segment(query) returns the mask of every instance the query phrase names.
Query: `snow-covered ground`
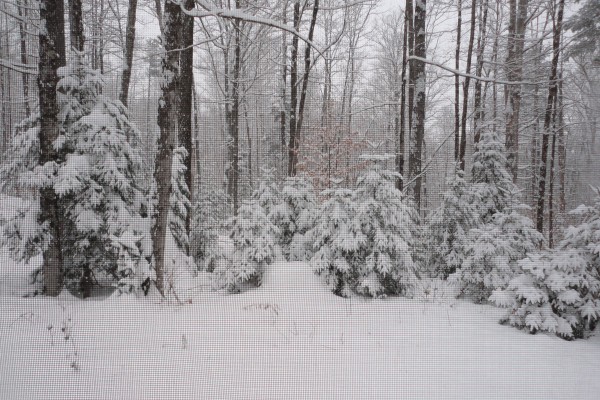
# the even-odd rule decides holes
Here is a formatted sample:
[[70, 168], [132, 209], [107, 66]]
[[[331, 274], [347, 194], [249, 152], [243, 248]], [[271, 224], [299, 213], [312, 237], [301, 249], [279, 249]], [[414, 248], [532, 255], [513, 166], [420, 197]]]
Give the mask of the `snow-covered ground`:
[[66, 293], [55, 299], [41, 297], [23, 298], [29, 266], [16, 266], [4, 255], [0, 255], [0, 399], [398, 399], [402, 398], [511, 399], [596, 399], [600, 390], [600, 337], [570, 342], [545, 334], [531, 335], [497, 323], [503, 311], [489, 306], [478, 306], [439, 295], [419, 296], [415, 299], [389, 298], [384, 300], [342, 299], [331, 294], [303, 263], [276, 263], [267, 275], [261, 288], [239, 295], [229, 295], [211, 292], [199, 277], [178, 290], [184, 305], [162, 304], [153, 299], [117, 295], [104, 300], [79, 300]]

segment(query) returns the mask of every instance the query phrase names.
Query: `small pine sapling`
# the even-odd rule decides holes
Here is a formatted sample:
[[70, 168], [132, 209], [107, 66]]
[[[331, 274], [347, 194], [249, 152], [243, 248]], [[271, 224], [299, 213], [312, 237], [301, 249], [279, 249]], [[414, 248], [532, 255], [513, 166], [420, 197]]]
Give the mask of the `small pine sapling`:
[[223, 253], [217, 263], [214, 272], [214, 285], [219, 288], [225, 288], [231, 292], [238, 292], [253, 286], [260, 286], [265, 269], [274, 261], [276, 244], [275, 239], [279, 233], [277, 229], [270, 221], [256, 201], [250, 201], [241, 205], [236, 216], [230, 219], [226, 225], [229, 232], [229, 236], [233, 243], [234, 249], [232, 254]]

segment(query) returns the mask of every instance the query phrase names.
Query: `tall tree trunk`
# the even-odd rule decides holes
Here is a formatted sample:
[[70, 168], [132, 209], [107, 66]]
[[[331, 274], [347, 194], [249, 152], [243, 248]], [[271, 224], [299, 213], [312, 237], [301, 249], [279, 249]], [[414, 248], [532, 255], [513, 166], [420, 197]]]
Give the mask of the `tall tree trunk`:
[[404, 184], [405, 148], [406, 126], [405, 118], [406, 114], [406, 100], [407, 74], [407, 67], [408, 63], [407, 58], [408, 24], [406, 13], [405, 12], [403, 35], [402, 60], [401, 84], [400, 103], [400, 107], [399, 114], [400, 118], [399, 125], [399, 146], [396, 159], [397, 165], [397, 170], [400, 176], [396, 183], [398, 190], [404, 190]]
[[[483, 70], [484, 53], [486, 44], [487, 34], [488, 0], [484, 0], [481, 6], [482, 19], [479, 26], [479, 33], [477, 45], [477, 52], [476, 71], [475, 75], [479, 78], [482, 74]], [[475, 81], [474, 96], [474, 109], [475, 113], [474, 118], [474, 142], [478, 143], [481, 137], [482, 125], [484, 118], [484, 108], [482, 98], [482, 83], [479, 79]]]
[[[536, 227], [539, 232], [543, 234], [544, 214], [544, 206], [546, 194], [546, 179], [548, 155], [549, 138], [554, 110], [555, 99], [558, 92], [558, 67], [560, 55], [560, 41], [563, 21], [564, 7], [564, 0], [559, 0], [558, 10], [555, 15], [553, 26], [553, 56], [549, 81], [548, 97], [545, 114], [544, 123], [544, 129], [542, 138], [541, 157], [539, 172], [539, 182], [536, 212]], [[556, 10], [556, 0], [553, 1], [554, 7]]]
[[[179, 97], [180, 101], [179, 116], [179, 128], [178, 145], [184, 147], [187, 152], [187, 156], [184, 161], [186, 168], [185, 177], [185, 181], [191, 197], [194, 192], [192, 177], [192, 156], [193, 152], [192, 135], [192, 102], [194, 81], [193, 76], [193, 38], [194, 18], [182, 12], [181, 17], [182, 23], [181, 27], [180, 62], [180, 74]], [[189, 238], [191, 232], [191, 212], [188, 211], [186, 218], [186, 230]], [[186, 0], [184, 5], [187, 10], [191, 10], [195, 4], [194, 0]], [[192, 204], [192, 198], [190, 197], [190, 204]]]
[[[26, 32], [28, 28], [26, 23], [23, 21], [26, 21], [28, 16], [27, 5], [27, 1], [25, 0], [23, 2], [24, 7], [21, 7], [21, 2], [17, 0], [18, 11], [18, 15], [24, 19], [19, 22], [20, 51], [20, 60], [23, 65], [26, 65], [28, 61], [27, 54], [27, 41]], [[26, 117], [31, 117], [31, 110], [29, 96], [29, 80], [27, 74], [22, 74], [22, 80], [23, 96], [25, 108]]]
[[[304, 113], [306, 98], [309, 77], [311, 66], [311, 46], [308, 42], [305, 47], [304, 62], [304, 67], [298, 112], [297, 118], [296, 137], [296, 141], [298, 146], [303, 122]], [[313, 40], [317, 16], [319, 9], [319, 0], [314, 0], [312, 15], [309, 30], [308, 39], [310, 43]], [[297, 162], [297, 149], [296, 147], [296, 164]]]
[[[233, 78], [231, 82], [231, 94], [232, 98], [231, 113], [231, 134], [228, 145], [229, 145], [230, 163], [229, 168], [230, 190], [233, 201], [233, 212], [237, 215], [239, 204], [239, 126], [240, 104], [241, 44], [240, 20], [234, 20], [234, 55]], [[236, 0], [236, 9], [239, 8], [239, 0]]]
[[84, 49], [84, 30], [83, 25], [82, 2], [81, 0], [69, 0], [69, 16], [70, 38], [70, 44], [72, 49], [77, 53], [75, 57], [79, 58]]
[[[39, 15], [41, 24], [47, 28], [39, 32], [39, 70], [38, 79], [40, 118], [40, 127], [39, 134], [40, 150], [39, 165], [58, 161], [59, 155], [53, 144], [59, 135], [60, 128], [58, 118], [59, 109], [57, 98], [58, 68], [65, 65], [64, 6], [62, 0], [41, 0]], [[47, 246], [43, 252], [43, 262], [42, 266], [45, 294], [56, 297], [62, 289], [62, 278], [63, 260], [61, 246], [62, 237], [61, 233], [61, 222], [62, 216], [58, 198], [53, 188], [48, 186], [40, 189], [40, 212], [39, 223], [48, 224], [52, 236]]]
[[[297, 93], [298, 67], [298, 52], [299, 40], [296, 34], [292, 39], [292, 41], [290, 75], [290, 104], [289, 127], [288, 158], [288, 176], [295, 176], [298, 157], [298, 152], [299, 142], [296, 136], [297, 119], [297, 107], [298, 97]], [[300, 21], [300, 2], [295, 2], [293, 12], [293, 25], [297, 32], [299, 31]]]
[[461, 41], [462, 19], [462, 0], [458, 0], [457, 9], [457, 36], [455, 54], [455, 69], [457, 72], [455, 75], [455, 90], [454, 119], [454, 131], [455, 135], [454, 154], [455, 162], [459, 162], [460, 150], [460, 76], [458, 72], [460, 68], [460, 53]]
[[[508, 53], [506, 63], [508, 82], [514, 82], [521, 81], [523, 73], [523, 62], [524, 38], [527, 16], [528, 0], [510, 0], [510, 16], [508, 38]], [[506, 100], [508, 103], [506, 109], [506, 129], [505, 142], [507, 154], [507, 159], [510, 171], [513, 176], [513, 181], [516, 182], [518, 175], [519, 149], [519, 122], [521, 103], [521, 85], [510, 84], [506, 86]]]
[[460, 152], [459, 157], [460, 166], [461, 170], [465, 171], [466, 139], [466, 126], [468, 110], [469, 87], [470, 83], [470, 76], [474, 41], [476, 16], [477, 0], [472, 0], [471, 10], [470, 33], [467, 54], [466, 75], [463, 84], [463, 110], [462, 108], [461, 127]]
[[[285, 169], [286, 165], [285, 163], [287, 142], [286, 139], [286, 103], [287, 67], [287, 32], [282, 30], [281, 54], [281, 90], [280, 95], [281, 95], [280, 126], [279, 128], [280, 132], [281, 160], [281, 167], [282, 175], [285, 175]], [[287, 0], [283, 3], [283, 23], [287, 23]]]
[[[412, 66], [411, 71], [414, 71], [414, 93], [415, 97], [414, 108], [414, 126], [413, 145], [411, 145], [409, 168], [410, 170], [410, 176], [415, 178], [414, 193], [415, 202], [418, 210], [420, 210], [421, 203], [422, 173], [422, 150], [424, 141], [426, 108], [425, 63], [421, 60], [412, 60]], [[415, 38], [414, 47], [414, 55], [422, 59], [426, 59], [426, 42], [425, 38], [426, 24], [426, 0], [418, 0], [415, 2], [414, 23]]]
[[156, 220], [152, 230], [154, 265], [156, 276], [156, 286], [159, 292], [164, 296], [165, 292], [165, 260], [166, 240], [169, 233], [168, 218], [170, 210], [170, 197], [172, 190], [172, 174], [173, 152], [177, 144], [179, 125], [178, 111], [179, 107], [179, 52], [175, 51], [180, 43], [181, 10], [179, 5], [168, 1], [165, 3], [164, 14], [165, 22], [163, 40], [165, 51], [162, 61], [162, 67], [164, 78], [161, 97], [158, 108], [158, 125], [160, 130], [155, 165], [154, 177], [156, 184], [158, 202], [156, 212]]
[[415, 75], [414, 60], [410, 59], [410, 57], [415, 55], [414, 51], [415, 45], [414, 13], [413, 0], [406, 0], [405, 7], [405, 13], [406, 21], [408, 25], [407, 50], [410, 61], [408, 64], [409, 69], [408, 78], [408, 88], [407, 92], [408, 97], [407, 104], [408, 117], [407, 126], [408, 130], [407, 135], [409, 143], [409, 176], [412, 177], [411, 172], [412, 170], [410, 165], [412, 161], [410, 155], [412, 151], [413, 125], [414, 102], [415, 90]]
[[126, 32], [126, 40], [124, 52], [124, 68], [122, 74], [121, 84], [119, 98], [123, 105], [128, 106], [128, 96], [132, 67], [134, 49], [135, 37], [136, 12], [137, 8], [137, 0], [129, 0], [128, 14]]

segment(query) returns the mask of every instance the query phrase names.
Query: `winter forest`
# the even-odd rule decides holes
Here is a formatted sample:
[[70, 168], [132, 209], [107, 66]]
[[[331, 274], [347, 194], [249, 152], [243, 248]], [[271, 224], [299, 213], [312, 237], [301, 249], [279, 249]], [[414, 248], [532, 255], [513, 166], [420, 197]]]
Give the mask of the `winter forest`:
[[0, 355], [0, 399], [176, 399], [350, 399], [449, 398], [596, 399], [600, 391], [600, 336], [595, 332], [600, 318], [600, 11], [598, 0], [0, 0]]

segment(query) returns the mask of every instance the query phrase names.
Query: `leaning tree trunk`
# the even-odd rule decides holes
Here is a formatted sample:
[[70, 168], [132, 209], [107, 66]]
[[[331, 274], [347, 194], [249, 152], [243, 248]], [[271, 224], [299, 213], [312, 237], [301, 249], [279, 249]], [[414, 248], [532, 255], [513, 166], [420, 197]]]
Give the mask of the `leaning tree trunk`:
[[539, 232], [543, 234], [544, 214], [544, 206], [546, 194], [546, 181], [548, 154], [550, 131], [552, 127], [553, 114], [555, 113], [555, 100], [558, 94], [558, 67], [560, 55], [560, 41], [562, 28], [564, 9], [564, 0], [559, 0], [559, 5], [557, 14], [554, 20], [553, 35], [553, 56], [549, 81], [549, 89], [544, 121], [544, 129], [542, 137], [541, 158], [539, 169], [538, 195], [536, 211], [536, 227]]
[[[40, 21], [46, 29], [39, 32], [39, 71], [38, 80], [40, 119], [39, 141], [40, 145], [39, 166], [58, 161], [59, 156], [53, 142], [58, 138], [60, 129], [58, 119], [59, 108], [57, 100], [57, 85], [59, 80], [57, 70], [66, 63], [64, 31], [64, 6], [62, 0], [41, 0], [39, 13]], [[62, 218], [57, 195], [51, 186], [46, 186], [40, 189], [40, 204], [41, 212], [38, 221], [43, 224], [48, 224], [51, 235], [49, 242], [43, 252], [43, 261], [42, 268], [44, 279], [44, 288], [47, 295], [56, 296], [60, 293], [62, 286], [62, 278], [63, 260], [61, 246], [62, 237], [61, 232], [61, 222]]]
[[129, 0], [128, 14], [126, 32], [126, 39], [124, 55], [124, 67], [121, 80], [121, 84], [119, 98], [123, 105], [128, 106], [128, 97], [129, 87], [132, 69], [133, 55], [134, 51], [135, 33], [136, 14], [137, 6], [137, 0]]
[[164, 9], [164, 32], [163, 39], [165, 54], [162, 60], [162, 67], [164, 78], [161, 97], [159, 101], [158, 112], [158, 125], [160, 130], [155, 165], [154, 177], [156, 184], [157, 205], [155, 222], [152, 231], [154, 265], [156, 276], [155, 284], [159, 292], [164, 296], [165, 292], [165, 256], [166, 238], [169, 233], [168, 218], [170, 207], [170, 197], [172, 190], [172, 174], [173, 152], [176, 144], [179, 127], [178, 111], [179, 107], [179, 52], [174, 50], [178, 49], [180, 42], [181, 11], [179, 5], [166, 1]]

